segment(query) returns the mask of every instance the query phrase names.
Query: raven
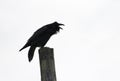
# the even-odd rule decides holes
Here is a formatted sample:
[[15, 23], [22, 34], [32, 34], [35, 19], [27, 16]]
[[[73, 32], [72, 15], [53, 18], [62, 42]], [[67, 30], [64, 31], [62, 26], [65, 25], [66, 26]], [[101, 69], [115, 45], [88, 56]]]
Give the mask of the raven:
[[42, 27], [35, 32], [34, 33], [28, 40], [26, 44], [18, 51], [20, 51], [24, 49], [29, 46], [30, 46], [30, 48], [28, 52], [28, 56], [29, 62], [33, 59], [34, 52], [36, 48], [37, 47], [41, 47], [41, 48], [45, 46], [45, 45], [52, 35], [58, 33], [56, 32], [60, 32], [58, 31], [63, 28], [59, 27], [60, 25], [64, 25], [63, 26], [65, 25], [57, 22], [53, 22], [53, 23], [48, 24]]

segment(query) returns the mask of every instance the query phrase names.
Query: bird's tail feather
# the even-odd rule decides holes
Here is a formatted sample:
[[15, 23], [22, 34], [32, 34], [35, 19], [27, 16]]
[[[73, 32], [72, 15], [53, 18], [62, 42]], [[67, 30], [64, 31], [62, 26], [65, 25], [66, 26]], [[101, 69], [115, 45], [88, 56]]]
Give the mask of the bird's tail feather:
[[26, 44], [18, 51], [20, 51], [29, 46], [30, 45]]
[[31, 46], [28, 53], [28, 58], [29, 62], [33, 59], [34, 53], [36, 46]]

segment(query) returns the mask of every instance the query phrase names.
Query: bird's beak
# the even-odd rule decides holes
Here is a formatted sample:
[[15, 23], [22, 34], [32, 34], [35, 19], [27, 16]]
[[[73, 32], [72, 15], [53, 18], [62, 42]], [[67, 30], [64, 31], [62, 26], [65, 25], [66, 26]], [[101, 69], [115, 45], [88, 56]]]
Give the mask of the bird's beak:
[[[59, 25], [64, 26], [66, 25], [59, 23]], [[59, 27], [59, 28], [63, 30], [63, 28]]]
[[63, 24], [59, 23], [59, 25], [66, 26]]
[[63, 28], [59, 27], [59, 28], [63, 30]]

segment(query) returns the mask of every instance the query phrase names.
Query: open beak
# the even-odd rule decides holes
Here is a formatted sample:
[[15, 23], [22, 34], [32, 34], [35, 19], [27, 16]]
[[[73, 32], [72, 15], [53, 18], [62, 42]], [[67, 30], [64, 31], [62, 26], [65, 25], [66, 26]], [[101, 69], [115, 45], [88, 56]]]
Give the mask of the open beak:
[[[59, 23], [60, 26], [66, 26], [63, 24]], [[59, 28], [63, 30], [63, 28], [59, 27]]]
[[66, 26], [63, 24], [59, 23], [59, 25]]
[[59, 28], [63, 30], [63, 28], [59, 27]]

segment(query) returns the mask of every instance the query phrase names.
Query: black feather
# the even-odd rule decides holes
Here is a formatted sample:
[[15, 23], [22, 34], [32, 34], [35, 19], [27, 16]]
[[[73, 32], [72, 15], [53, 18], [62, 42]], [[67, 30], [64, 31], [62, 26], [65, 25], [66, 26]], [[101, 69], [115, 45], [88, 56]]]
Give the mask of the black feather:
[[34, 53], [36, 47], [35, 46], [31, 46], [28, 53], [28, 58], [29, 62], [33, 59]]
[[55, 23], [48, 24], [39, 29], [35, 32], [34, 33], [29, 39], [25, 45], [18, 51], [20, 51], [26, 48], [27, 47], [31, 46], [29, 50], [28, 55], [29, 61], [31, 61], [33, 57], [34, 53], [36, 47], [44, 47], [45, 45], [52, 35], [58, 33], [56, 32], [60, 32], [58, 31], [63, 28], [59, 27], [61, 25], [65, 25], [63, 24], [59, 24], [61, 23], [53, 22]]

